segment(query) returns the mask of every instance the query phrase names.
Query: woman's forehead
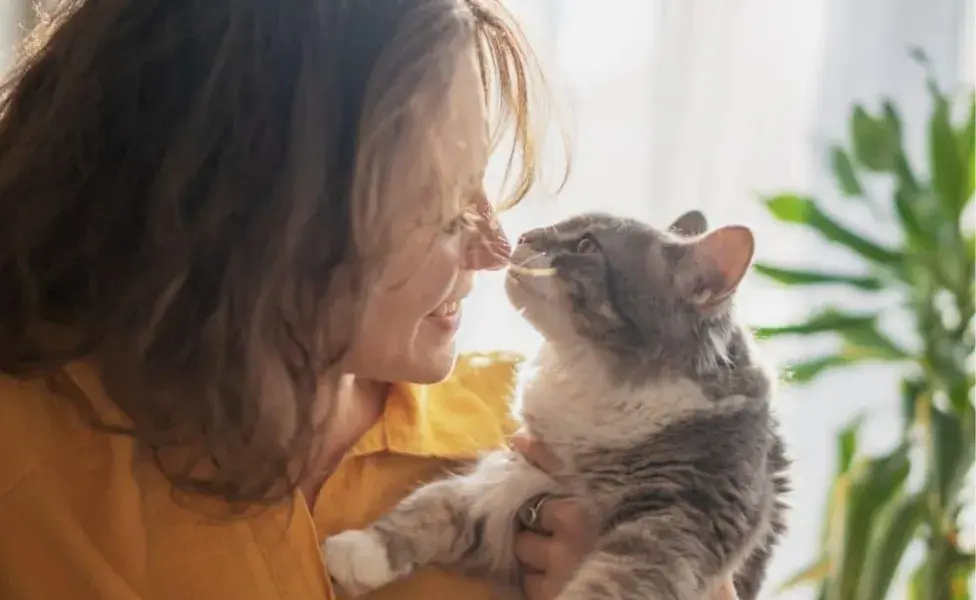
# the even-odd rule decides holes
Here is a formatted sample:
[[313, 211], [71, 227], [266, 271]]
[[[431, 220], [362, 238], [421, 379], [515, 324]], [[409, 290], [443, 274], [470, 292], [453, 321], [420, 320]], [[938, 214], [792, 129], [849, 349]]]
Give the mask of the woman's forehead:
[[[431, 214], [435, 221], [441, 221], [443, 216], [459, 213], [471, 200], [471, 196], [481, 193], [489, 153], [488, 118], [478, 67], [472, 52], [470, 60], [461, 60], [446, 97], [433, 104], [439, 109], [424, 115], [424, 106], [418, 106], [418, 144], [402, 148], [394, 178], [397, 188], [411, 197], [410, 209]], [[399, 198], [401, 203], [409, 198]]]

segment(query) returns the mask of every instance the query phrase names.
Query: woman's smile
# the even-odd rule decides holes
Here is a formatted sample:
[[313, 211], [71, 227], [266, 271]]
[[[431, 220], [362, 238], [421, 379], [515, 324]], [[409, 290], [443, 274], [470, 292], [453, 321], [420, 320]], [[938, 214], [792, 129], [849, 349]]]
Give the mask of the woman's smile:
[[433, 311], [424, 318], [424, 321], [453, 335], [457, 332], [461, 321], [461, 300], [448, 300], [440, 305]]

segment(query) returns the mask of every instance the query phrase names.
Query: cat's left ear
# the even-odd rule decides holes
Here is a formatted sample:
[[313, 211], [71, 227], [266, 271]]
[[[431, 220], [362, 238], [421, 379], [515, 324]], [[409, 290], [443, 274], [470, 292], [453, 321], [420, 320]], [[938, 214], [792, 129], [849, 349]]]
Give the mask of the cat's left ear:
[[679, 266], [677, 282], [682, 295], [700, 308], [707, 309], [717, 305], [733, 294], [750, 266], [754, 254], [755, 242], [751, 230], [744, 226], [734, 225], [721, 227], [685, 245], [685, 254]]
[[695, 236], [704, 234], [708, 228], [707, 220], [705, 216], [701, 211], [696, 210], [692, 210], [685, 213], [679, 217], [669, 226], [669, 230], [683, 236]]

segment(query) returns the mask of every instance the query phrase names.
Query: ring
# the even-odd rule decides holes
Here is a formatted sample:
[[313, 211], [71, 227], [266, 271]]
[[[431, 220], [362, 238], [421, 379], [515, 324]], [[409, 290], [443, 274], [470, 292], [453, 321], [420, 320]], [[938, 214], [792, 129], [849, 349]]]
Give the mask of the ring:
[[521, 506], [517, 514], [518, 521], [525, 529], [537, 532], [542, 531], [539, 527], [539, 520], [544, 503], [551, 498], [546, 494], [541, 494], [532, 498]]

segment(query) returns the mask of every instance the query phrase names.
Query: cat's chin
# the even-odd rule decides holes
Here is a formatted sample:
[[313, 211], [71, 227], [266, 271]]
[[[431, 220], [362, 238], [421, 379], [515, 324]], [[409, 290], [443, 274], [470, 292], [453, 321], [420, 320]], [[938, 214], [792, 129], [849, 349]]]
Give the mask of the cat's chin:
[[547, 341], [551, 342], [555, 338], [559, 338], [560, 332], [565, 331], [567, 325], [558, 322], [559, 310], [551, 307], [548, 309], [531, 304], [533, 303], [521, 304], [513, 301], [512, 305], [519, 313], [522, 318], [538, 333]]

